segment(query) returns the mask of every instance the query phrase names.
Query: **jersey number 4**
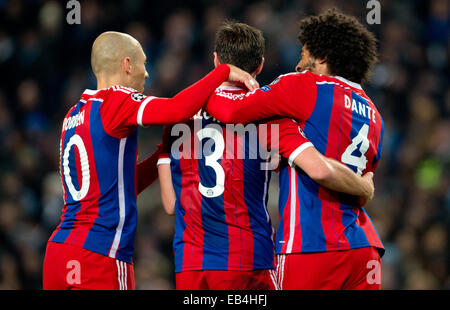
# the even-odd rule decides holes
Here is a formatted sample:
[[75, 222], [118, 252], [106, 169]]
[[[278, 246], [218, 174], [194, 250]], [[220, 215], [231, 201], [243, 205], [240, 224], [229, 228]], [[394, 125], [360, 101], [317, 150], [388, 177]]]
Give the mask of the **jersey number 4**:
[[[357, 168], [357, 174], [362, 176], [362, 172], [366, 169], [367, 159], [365, 155], [369, 148], [370, 143], [368, 139], [369, 127], [367, 124], [363, 124], [357, 135], [353, 138], [350, 145], [346, 149], [342, 155], [341, 160], [344, 163], [353, 166]], [[356, 156], [352, 154], [358, 149], [361, 155]]]

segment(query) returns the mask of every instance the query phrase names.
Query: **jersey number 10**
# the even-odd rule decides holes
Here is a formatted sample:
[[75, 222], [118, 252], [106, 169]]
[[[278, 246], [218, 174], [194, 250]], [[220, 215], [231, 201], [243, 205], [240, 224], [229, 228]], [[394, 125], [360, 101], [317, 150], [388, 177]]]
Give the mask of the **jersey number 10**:
[[[72, 197], [74, 201], [79, 201], [84, 198], [87, 194], [89, 189], [90, 183], [90, 173], [88, 157], [87, 153], [86, 148], [82, 139], [79, 135], [76, 134], [71, 137], [66, 146], [64, 150], [62, 161], [62, 165], [64, 178], [67, 185], [68, 190]], [[76, 189], [72, 181], [69, 165], [69, 157], [72, 146], [78, 149], [81, 167], [82, 177], [82, 183], [79, 190]]]

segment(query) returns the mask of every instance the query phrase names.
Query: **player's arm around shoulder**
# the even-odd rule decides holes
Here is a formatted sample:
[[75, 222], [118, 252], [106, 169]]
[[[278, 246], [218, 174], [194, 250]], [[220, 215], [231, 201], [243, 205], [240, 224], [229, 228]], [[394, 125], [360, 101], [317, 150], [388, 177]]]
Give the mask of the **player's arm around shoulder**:
[[[358, 175], [345, 165], [333, 159], [325, 157], [314, 146], [304, 133], [299, 123], [294, 120], [285, 118], [269, 122], [270, 126], [277, 125], [279, 130], [271, 130], [267, 140], [271, 148], [279, 149], [281, 155], [286, 158], [290, 166], [296, 166], [303, 170], [309, 177], [322, 186], [331, 190], [357, 196], [359, 197], [359, 204], [363, 205], [372, 199], [374, 192], [374, 188], [371, 172], [362, 177]], [[273, 135], [278, 132], [279, 138]], [[271, 143], [279, 141], [278, 145]]]
[[314, 147], [308, 147], [294, 159], [294, 163], [304, 171], [315, 181], [322, 186], [332, 190], [356, 196], [358, 196], [360, 205], [366, 205], [373, 197], [374, 193], [373, 172], [368, 172], [363, 176], [359, 176], [346, 166], [338, 161], [324, 156]]
[[294, 72], [278, 76], [272, 83], [245, 94], [233, 95], [223, 91], [218, 90], [209, 97], [206, 107], [206, 111], [217, 119], [224, 123], [238, 123], [247, 124], [247, 123], [279, 116], [286, 117], [290, 117], [299, 120], [305, 120], [310, 116], [315, 100], [316, 92], [315, 87], [315, 80], [310, 76]]

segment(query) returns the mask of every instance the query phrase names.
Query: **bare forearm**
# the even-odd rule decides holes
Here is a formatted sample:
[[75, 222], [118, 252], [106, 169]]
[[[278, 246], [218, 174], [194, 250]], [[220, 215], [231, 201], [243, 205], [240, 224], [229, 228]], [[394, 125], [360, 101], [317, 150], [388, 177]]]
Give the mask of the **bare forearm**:
[[343, 164], [333, 159], [324, 156], [313, 147], [308, 147], [298, 154], [294, 160], [295, 165], [301, 168], [312, 179], [322, 186], [331, 190], [369, 199], [373, 196], [373, 189], [372, 184], [362, 177], [359, 176], [349, 168]]
[[140, 162], [136, 165], [136, 193], [139, 194], [146, 188], [154, 182], [158, 177], [158, 172], [156, 168], [159, 155], [161, 151], [159, 147], [151, 156], [144, 160]]
[[167, 214], [172, 215], [174, 214], [175, 205], [176, 197], [172, 182], [171, 175], [170, 166], [166, 164], [158, 165], [158, 171], [160, 183], [161, 193], [161, 197], [164, 208]]
[[327, 177], [323, 179], [318, 181], [319, 184], [335, 191], [346, 193], [351, 195], [365, 197], [373, 195], [373, 191], [368, 183], [360, 176], [355, 173], [349, 168], [341, 163], [333, 159], [324, 157], [325, 161], [326, 161], [330, 168], [331, 173]]

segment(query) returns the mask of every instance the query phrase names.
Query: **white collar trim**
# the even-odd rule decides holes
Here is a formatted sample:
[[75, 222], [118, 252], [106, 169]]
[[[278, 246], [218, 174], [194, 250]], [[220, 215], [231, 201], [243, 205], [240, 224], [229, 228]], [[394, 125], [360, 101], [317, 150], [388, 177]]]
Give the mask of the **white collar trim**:
[[337, 79], [345, 83], [354, 88], [356, 88], [362, 90], [362, 88], [360, 84], [353, 82], [344, 78], [340, 76], [332, 76], [332, 77]]
[[235, 86], [219, 86], [218, 89], [221, 90], [228, 91], [232, 91], [243, 90], [243, 88]]
[[90, 95], [94, 95], [100, 90], [96, 90], [86, 89], [83, 93], [83, 94]]

